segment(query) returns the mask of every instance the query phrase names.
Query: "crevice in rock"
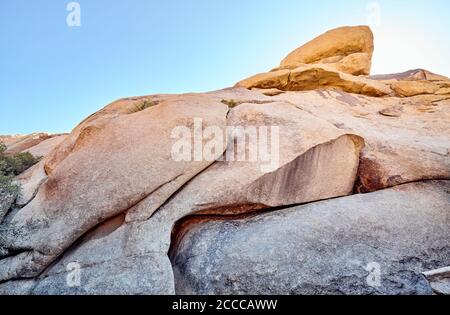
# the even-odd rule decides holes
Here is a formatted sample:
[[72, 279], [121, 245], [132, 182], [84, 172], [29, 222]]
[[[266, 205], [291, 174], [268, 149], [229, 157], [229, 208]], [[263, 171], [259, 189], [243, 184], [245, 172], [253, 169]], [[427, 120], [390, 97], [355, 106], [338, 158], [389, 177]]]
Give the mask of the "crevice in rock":
[[[174, 268], [176, 255], [182, 240], [189, 231], [195, 226], [212, 221], [233, 221], [246, 219], [263, 215], [281, 210], [285, 210], [304, 205], [330, 200], [348, 197], [348, 196], [343, 197], [341, 196], [331, 198], [298, 204], [275, 207], [266, 207], [263, 205], [231, 205], [227, 207], [213, 208], [188, 215], [180, 219], [173, 225], [171, 233], [171, 240], [169, 249], [167, 254], [171, 262], [172, 268]], [[401, 186], [421, 182], [425, 183], [436, 179], [424, 179], [400, 184], [395, 186]], [[176, 274], [174, 271], [174, 275], [175, 287], [177, 282]], [[379, 189], [379, 191], [391, 188], [393, 186]], [[241, 209], [250, 209], [246, 212], [242, 212]], [[352, 195], [360, 193], [355, 191]], [[355, 188], [357, 182], [355, 180]]]
[[167, 253], [173, 265], [173, 259], [176, 252], [177, 252], [178, 246], [185, 235], [194, 225], [196, 225], [211, 221], [231, 221], [245, 219], [262, 215], [282, 210], [285, 210], [300, 206], [319, 202], [329, 200], [344, 198], [340, 196], [315, 201], [296, 204], [286, 205], [275, 207], [269, 207], [265, 205], [257, 204], [231, 205], [202, 210], [188, 215], [180, 219], [173, 225], [171, 235], [171, 241], [168, 253]]
[[353, 194], [360, 194], [369, 193], [386, 189], [391, 188], [402, 185], [420, 182], [435, 180], [450, 180], [450, 177], [440, 176], [426, 176], [416, 180], [406, 180], [399, 175], [392, 175], [386, 179], [380, 176], [379, 169], [381, 169], [380, 165], [375, 161], [361, 156], [356, 179], [353, 191]]
[[39, 280], [43, 278], [47, 277], [48, 271], [60, 262], [66, 254], [75, 250], [90, 240], [104, 238], [111, 234], [122, 226], [125, 222], [125, 218], [126, 212], [124, 212], [114, 217], [99, 223], [97, 225], [86, 232], [74, 242], [57, 257], [38, 275], [33, 279]]

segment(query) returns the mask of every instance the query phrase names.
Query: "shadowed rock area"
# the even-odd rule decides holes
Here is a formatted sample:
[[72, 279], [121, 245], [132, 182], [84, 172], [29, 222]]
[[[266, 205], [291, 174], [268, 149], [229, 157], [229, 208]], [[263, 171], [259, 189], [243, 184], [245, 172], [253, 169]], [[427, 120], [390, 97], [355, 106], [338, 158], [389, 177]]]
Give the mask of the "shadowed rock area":
[[181, 240], [177, 240], [173, 260], [176, 283], [176, 293], [181, 294], [432, 294], [431, 289], [422, 273], [444, 265], [450, 256], [450, 214], [450, 181], [437, 181], [432, 182], [408, 184], [370, 194], [350, 196], [277, 211], [253, 217], [228, 221], [224, 219], [207, 218], [192, 225]]

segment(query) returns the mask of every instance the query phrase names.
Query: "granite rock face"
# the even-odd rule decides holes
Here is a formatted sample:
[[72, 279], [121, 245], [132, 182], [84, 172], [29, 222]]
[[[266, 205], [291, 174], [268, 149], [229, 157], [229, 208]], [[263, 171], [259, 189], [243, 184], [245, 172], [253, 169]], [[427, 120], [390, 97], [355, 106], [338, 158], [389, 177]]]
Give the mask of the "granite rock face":
[[[39, 163], [14, 179], [22, 188], [14, 203], [6, 199], [0, 231], [0, 294], [103, 294], [246, 293], [399, 294], [444, 292], [446, 278], [430, 271], [448, 266], [450, 151], [450, 94], [448, 78], [420, 69], [389, 75], [369, 75], [373, 48], [373, 35], [367, 26], [335, 29], [324, 34], [291, 53], [276, 69], [241, 81], [235, 87], [206, 93], [173, 95], [152, 95], [119, 99], [86, 118], [67, 135], [0, 136], [10, 152], [27, 152], [44, 157]], [[366, 285], [377, 281], [380, 266], [381, 285]], [[188, 138], [180, 147], [180, 134]]]
[[279, 101], [288, 102], [318, 118], [325, 120], [343, 131], [359, 135], [364, 138], [366, 144], [361, 155], [356, 190], [360, 192], [369, 192], [409, 182], [431, 179], [450, 179], [450, 132], [447, 126], [450, 119], [450, 99], [439, 95], [423, 95], [406, 98], [393, 97], [379, 98], [322, 89], [317, 91], [297, 92], [289, 92], [273, 97]]
[[248, 218], [229, 220], [212, 217], [193, 220], [188, 230], [181, 239], [176, 240], [173, 250], [173, 260], [176, 283], [176, 293], [181, 294], [431, 294], [431, 289], [422, 272], [446, 266], [450, 255], [450, 181], [435, 181], [409, 184], [369, 194], [350, 196], [272, 212]]
[[[251, 127], [276, 122], [280, 125], [280, 161], [273, 171], [265, 171], [266, 162], [259, 159], [248, 161], [230, 160], [227, 155], [234, 151], [235, 137], [229, 140], [230, 145], [225, 152], [223, 161], [218, 161], [191, 180], [176, 194], [156, 211], [152, 211], [153, 195], [146, 198], [122, 215], [102, 224], [82, 238], [40, 276], [30, 290], [35, 294], [54, 294], [60, 292], [71, 294], [134, 293], [173, 294], [175, 286], [171, 264], [168, 256], [172, 227], [185, 216], [194, 213], [217, 213], [226, 214], [253, 211], [263, 208], [289, 205], [351, 194], [358, 167], [360, 151], [364, 143], [360, 137], [342, 132], [331, 124], [316, 119], [309, 114], [289, 104], [273, 102], [264, 104], [248, 103], [252, 93], [247, 92], [247, 102], [231, 109], [228, 115], [228, 126]], [[71, 272], [65, 269], [73, 262], [79, 264], [85, 285], [77, 287], [66, 287], [66, 279]], [[251, 143], [247, 142], [243, 152], [251, 150]], [[219, 95], [230, 91], [218, 91]], [[118, 275], [112, 278], [106, 274]]]
[[[198, 161], [176, 162], [171, 157], [171, 151], [174, 140], [171, 140], [171, 130], [182, 122], [190, 123], [197, 117], [202, 118], [204, 127], [211, 125], [224, 129], [228, 107], [205, 96], [186, 96], [181, 100], [169, 100], [143, 110], [130, 112], [107, 119], [103, 116], [83, 124], [81, 128], [70, 135], [46, 158], [45, 163], [52, 162], [52, 173], [47, 170], [48, 179], [43, 182], [34, 198], [12, 218], [8, 225], [14, 227], [12, 232], [5, 235], [1, 247], [9, 253], [0, 262], [0, 281], [23, 277], [33, 277], [38, 275], [58, 256], [80, 237], [100, 223], [126, 211], [144, 199], [151, 198], [147, 206], [156, 209], [186, 182], [209, 165], [223, 153], [223, 149], [219, 152], [215, 152], [211, 161], [203, 160]], [[59, 157], [55, 163], [55, 155]]]

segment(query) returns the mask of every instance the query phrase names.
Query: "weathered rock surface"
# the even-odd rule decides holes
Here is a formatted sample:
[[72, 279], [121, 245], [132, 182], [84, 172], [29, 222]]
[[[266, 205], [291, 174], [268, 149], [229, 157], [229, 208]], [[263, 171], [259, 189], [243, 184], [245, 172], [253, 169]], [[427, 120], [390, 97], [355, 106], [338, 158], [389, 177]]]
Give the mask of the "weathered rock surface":
[[[153, 198], [147, 207], [156, 209], [186, 182], [213, 162], [209, 161], [176, 162], [171, 159], [171, 150], [174, 140], [170, 140], [172, 129], [181, 124], [191, 124], [196, 117], [203, 118], [203, 127], [212, 126], [224, 128], [228, 107], [206, 96], [184, 96], [178, 99], [175, 98], [138, 112], [130, 112], [105, 119], [105, 116], [84, 123], [76, 138], [73, 134], [61, 143], [53, 154], [62, 158], [53, 164], [52, 172], [48, 174], [49, 178], [41, 186], [35, 198], [12, 218], [10, 225], [14, 227], [14, 232], [6, 235], [2, 247], [11, 254], [0, 261], [0, 281], [11, 279], [37, 276], [49, 264], [83, 234], [102, 222], [122, 213], [146, 198]], [[66, 156], [60, 155], [59, 150], [65, 150]], [[224, 152], [215, 152], [216, 158]]]
[[389, 86], [376, 80], [372, 80], [362, 77], [352, 76], [338, 71], [331, 67], [324, 65], [303, 65], [291, 70], [279, 70], [271, 72], [259, 74], [239, 82], [236, 86], [252, 89], [256, 88], [263, 89], [270, 89], [274, 88], [279, 90], [288, 91], [299, 91], [314, 90], [322, 88], [335, 88], [346, 92], [374, 96], [383, 96], [392, 94], [393, 92]]
[[430, 94], [443, 95], [450, 95], [450, 80], [445, 77], [420, 69], [389, 75], [381, 75], [369, 76], [373, 51], [373, 35], [369, 27], [363, 26], [339, 28], [329, 31], [292, 52], [282, 61], [280, 66], [267, 73], [262, 73], [252, 76], [237, 83], [236, 86], [251, 89], [259, 89], [270, 91], [268, 95], [276, 95], [281, 93], [274, 91], [304, 91], [322, 89], [337, 89], [345, 92], [370, 96], [390, 96], [407, 97]]
[[[39, 187], [47, 177], [44, 171], [44, 162], [42, 161], [16, 177], [13, 184], [18, 185], [19, 188], [17, 193], [7, 192], [1, 189], [0, 190], [0, 224], [3, 220], [3, 217], [6, 215], [13, 205], [20, 206], [26, 205], [34, 196], [36, 194]], [[65, 138], [65, 135], [50, 135], [43, 133], [23, 136], [13, 136], [9, 137], [3, 136], [0, 137], [0, 142], [6, 144], [8, 149], [7, 154], [12, 154], [20, 153], [19, 149], [29, 147], [21, 152], [30, 152], [33, 156], [43, 158], [56, 146]], [[47, 136], [50, 137], [45, 140], [41, 140], [46, 138]], [[36, 143], [36, 145], [28, 147]]]
[[359, 135], [364, 138], [366, 145], [362, 152], [357, 189], [361, 192], [369, 192], [404, 183], [429, 179], [450, 179], [450, 132], [448, 125], [450, 118], [450, 100], [443, 96], [429, 95], [424, 95], [408, 98], [376, 98], [336, 91], [319, 90], [307, 92], [289, 92], [273, 97], [276, 101], [288, 102], [310, 113], [314, 116], [325, 120], [344, 131]]
[[287, 56], [281, 63], [280, 67], [266, 73], [259, 74], [238, 82], [237, 86], [252, 89], [264, 89], [269, 90], [274, 89], [284, 91], [299, 91], [312, 90], [320, 88], [335, 88], [348, 92], [376, 96], [381, 96], [393, 94], [392, 89], [386, 83], [359, 76], [370, 74], [371, 60], [373, 52], [373, 35], [369, 27], [363, 26], [339, 28], [329, 31], [297, 49]]
[[302, 64], [309, 64], [314, 63], [335, 65], [337, 69], [343, 72], [356, 75], [369, 74], [371, 66], [371, 60], [374, 48], [373, 39], [373, 35], [369, 27], [365, 26], [357, 26], [355, 27], [343, 27], [331, 30], [323, 34], [293, 51], [281, 62], [280, 67], [293, 69]]
[[41, 161], [27, 170], [23, 173], [19, 175], [15, 178], [15, 183], [20, 186], [20, 192], [15, 203], [19, 206], [24, 206], [30, 202], [36, 195], [38, 190], [42, 183], [44, 183], [47, 178], [47, 176], [44, 170], [44, 160]]
[[46, 133], [36, 133], [28, 135], [13, 137], [9, 139], [5, 137], [4, 139], [7, 146], [6, 154], [11, 155], [26, 151], [31, 148], [37, 145], [46, 140], [50, 139], [54, 137], [58, 137], [60, 135], [53, 135]]
[[450, 181], [437, 181], [424, 183], [413, 183], [374, 193], [340, 198], [273, 212], [253, 217], [233, 220], [210, 217], [203, 222], [197, 218], [173, 250], [173, 261], [178, 294], [431, 294], [431, 289], [421, 272], [445, 266], [450, 256]]
[[[0, 224], [3, 220], [3, 219], [13, 204], [16, 198], [15, 194], [0, 188]], [[0, 229], [0, 234], [1, 236], [2, 232]]]
[[[100, 226], [81, 240], [56, 263], [37, 279], [35, 285], [26, 289], [35, 294], [50, 294], [61, 293], [81, 294], [130, 293], [173, 294], [175, 286], [170, 261], [167, 255], [170, 245], [171, 230], [175, 223], [186, 215], [199, 212], [228, 214], [255, 211], [262, 208], [294, 204], [346, 195], [352, 192], [358, 166], [359, 154], [364, 142], [360, 137], [342, 132], [331, 124], [317, 119], [305, 112], [289, 104], [272, 102], [259, 104], [243, 103], [230, 111], [228, 118], [228, 126], [263, 126], [276, 122], [280, 127], [280, 160], [274, 171], [268, 172], [261, 168], [268, 163], [262, 160], [248, 161], [230, 160], [227, 156], [239, 135], [233, 137], [222, 161], [218, 161], [193, 179], [155, 213], [152, 197], [148, 197], [127, 212], [126, 217], [118, 217]], [[65, 267], [75, 261], [80, 264], [83, 277], [83, 285], [79, 287], [67, 287], [65, 280], [69, 273]], [[216, 97], [222, 97], [231, 91], [218, 91]], [[242, 90], [236, 90], [238, 98], [243, 97]], [[243, 152], [248, 152], [250, 145], [249, 141]], [[252, 92], [247, 92], [247, 99], [252, 96]], [[112, 277], [107, 274], [117, 275]]]
[[369, 76], [370, 79], [388, 82], [403, 81], [431, 81], [431, 82], [438, 81], [450, 81], [447, 77], [433, 73], [429, 71], [422, 69], [415, 69], [407, 71], [400, 73], [389, 74], [379, 75], [373, 75]]
[[439, 90], [439, 86], [431, 82], [423, 81], [401, 81], [393, 83], [391, 86], [392, 88], [399, 95], [408, 97], [413, 96], [424, 94], [435, 94]]
[[44, 169], [45, 159], [49, 153], [63, 141], [68, 135], [57, 135], [45, 140], [34, 146], [22, 152], [28, 152], [34, 156], [41, 158], [41, 161], [24, 172], [15, 178], [15, 184], [19, 185], [20, 191], [15, 202], [16, 205], [22, 207], [29, 203], [33, 199], [42, 183], [47, 179], [47, 176]]
[[66, 135], [56, 135], [44, 141], [43, 141], [36, 145], [31, 147], [28, 149], [24, 150], [24, 152], [28, 152], [34, 156], [37, 157], [44, 157], [46, 156], [58, 145], [68, 136]]
[[[154, 95], [119, 99], [82, 121], [69, 135], [0, 137], [7, 144], [9, 152], [30, 152], [44, 157], [41, 162], [15, 179], [23, 187], [13, 210], [8, 212], [0, 228], [0, 294], [174, 294], [176, 286], [180, 293], [224, 292], [247, 293], [429, 293], [442, 293], [447, 281], [428, 274], [431, 287], [420, 273], [449, 265], [448, 181], [420, 183], [425, 180], [450, 180], [450, 79], [421, 69], [390, 75], [368, 76], [373, 48], [372, 32], [366, 26], [332, 30], [291, 53], [277, 69], [239, 82], [236, 87], [202, 94]], [[205, 134], [201, 148], [218, 132], [230, 131], [228, 127], [234, 127], [223, 147], [213, 149], [210, 159], [173, 161], [174, 127], [185, 127], [194, 135]], [[368, 272], [364, 270], [371, 261], [382, 266], [383, 286], [374, 288], [363, 284]], [[411, 182], [418, 182], [370, 194], [319, 201], [353, 194], [379, 190]], [[268, 144], [279, 144], [279, 155], [269, 147], [265, 153], [263, 137]], [[168, 254], [172, 239], [171, 255], [176, 258], [175, 278]], [[209, 221], [218, 217], [226, 221], [201, 223], [205, 215]], [[80, 284], [73, 283], [73, 277], [79, 270]], [[297, 208], [280, 210], [287, 206], [311, 203]], [[202, 118], [202, 126], [196, 129], [195, 118]], [[262, 215], [264, 209], [275, 212]]]
[[443, 267], [445, 268], [441, 268], [434, 270], [428, 271], [423, 273], [429, 282], [434, 294], [443, 295], [450, 295], [450, 267]]
[[4, 143], [7, 146], [19, 141], [19, 140], [23, 140], [27, 135], [0, 135], [0, 142]]

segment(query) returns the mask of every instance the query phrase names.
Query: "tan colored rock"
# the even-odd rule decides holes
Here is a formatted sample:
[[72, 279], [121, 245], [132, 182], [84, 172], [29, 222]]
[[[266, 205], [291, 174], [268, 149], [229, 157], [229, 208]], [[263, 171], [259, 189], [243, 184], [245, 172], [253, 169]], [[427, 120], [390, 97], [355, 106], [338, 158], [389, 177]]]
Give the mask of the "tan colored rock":
[[53, 137], [54, 136], [46, 133], [34, 133], [36, 134], [31, 134], [24, 137], [21, 137], [16, 141], [7, 146], [7, 149], [5, 153], [9, 155], [13, 155], [27, 150], [37, 145], [43, 141], [44, 141]]
[[0, 142], [5, 144], [6, 146], [10, 146], [15, 143], [22, 140], [28, 136], [26, 135], [0, 135]]
[[[450, 179], [450, 135], [449, 130], [450, 80], [422, 69], [392, 75], [368, 76], [373, 49], [373, 37], [369, 28], [361, 26], [331, 30], [293, 52], [273, 71], [256, 75], [238, 83], [237, 87], [202, 94], [158, 95], [119, 99], [85, 119], [66, 138], [45, 140], [45, 136], [3, 137], [11, 152], [30, 151], [48, 156], [42, 162], [17, 178], [25, 190], [17, 203], [24, 208], [8, 212], [0, 229], [0, 293], [16, 292], [40, 294], [128, 294], [175, 293], [174, 274], [168, 255], [173, 226], [186, 216], [212, 215], [216, 216], [255, 215], [262, 210], [344, 196], [357, 192], [365, 193], [405, 183], [434, 179]], [[240, 129], [222, 149], [214, 151], [212, 160], [174, 162], [171, 155], [175, 140], [171, 137], [173, 128], [181, 126], [193, 129], [195, 118], [203, 118], [203, 127], [216, 126], [222, 133], [227, 125], [237, 127], [279, 127], [279, 151], [270, 149], [269, 161], [249, 157], [256, 141], [244, 142], [244, 160], [229, 160], [229, 155], [236, 158], [240, 140], [251, 137], [253, 129]], [[68, 265], [74, 262], [80, 263], [84, 281], [81, 287], [69, 288], [66, 283]], [[388, 210], [399, 204], [395, 197], [379, 201]], [[188, 231], [187, 222], [181, 231]], [[262, 235], [251, 234], [256, 240]], [[0, 217], [7, 213], [1, 208]]]
[[15, 183], [20, 186], [20, 191], [19, 195], [16, 200], [16, 204], [19, 206], [24, 206], [30, 202], [35, 196], [38, 190], [41, 185], [47, 178], [44, 168], [44, 160], [41, 161], [27, 170], [23, 173], [19, 175], [15, 179]]
[[[343, 27], [331, 30], [323, 34], [293, 51], [281, 62], [280, 66], [288, 68], [296, 67], [300, 64], [320, 63], [321, 60], [330, 61], [330, 57], [334, 58], [337, 56], [345, 57], [357, 53], [366, 53], [367, 56], [352, 57], [352, 61], [347, 60], [347, 70], [352, 74], [369, 74], [370, 70], [370, 62], [373, 52], [374, 47], [373, 42], [373, 35], [369, 27], [365, 26], [358, 26], [354, 27]], [[352, 64], [356, 64], [356, 68], [351, 67]], [[361, 67], [361, 61], [364, 67]], [[369, 63], [368, 68], [366, 63]]]
[[449, 95], [450, 93], [450, 81], [440, 81], [435, 83], [439, 88], [437, 92], [434, 94], [439, 95]]
[[400, 73], [385, 75], [378, 75], [370, 76], [369, 79], [378, 81], [390, 85], [395, 92], [399, 96], [407, 97], [425, 94], [430, 94], [443, 95], [450, 94], [450, 80], [444, 76], [438, 75], [426, 70], [420, 69], [415, 69]]
[[398, 106], [390, 106], [383, 109], [379, 112], [381, 115], [391, 117], [399, 117], [402, 115], [403, 111], [403, 108], [404, 107], [396, 105]]
[[384, 81], [394, 80], [395, 81], [425, 81], [423, 80], [430, 81], [450, 81], [450, 79], [444, 76], [433, 73], [427, 70], [421, 69], [415, 69], [409, 70], [401, 73], [378, 75], [373, 75], [369, 76], [370, 79]]
[[[342, 130], [351, 133], [357, 134], [365, 139], [366, 145], [362, 152], [359, 170], [357, 189], [361, 192], [373, 191], [405, 183], [429, 179], [450, 179], [450, 131], [448, 127], [450, 116], [448, 109], [450, 105], [450, 100], [444, 96], [424, 95], [407, 98], [388, 97], [378, 98], [346, 93], [341, 91], [320, 90], [305, 92], [289, 92], [273, 97], [274, 100], [290, 103], [309, 112], [316, 117], [326, 120]], [[388, 117], [382, 116], [379, 112], [397, 106], [402, 106], [402, 112], [400, 116], [396, 115]]]
[[[219, 208], [221, 213], [247, 211], [251, 208], [271, 207], [308, 202], [351, 193], [353, 188], [355, 167], [358, 163], [360, 151], [365, 142], [357, 135], [351, 135], [316, 117], [285, 102], [273, 102], [264, 104], [245, 103], [233, 109], [228, 116], [228, 126], [280, 126], [279, 165], [275, 170], [268, 173], [262, 170], [262, 167], [271, 163], [260, 161], [219, 161], [200, 174], [183, 189], [169, 204], [177, 209], [166, 211], [179, 215], [180, 211], [184, 212], [212, 212]], [[151, 214], [143, 210], [147, 207], [138, 207], [127, 213], [127, 221], [144, 220], [149, 218]], [[332, 178], [336, 179], [332, 185], [327, 184]], [[230, 146], [237, 141], [229, 139]], [[308, 166], [310, 162], [315, 163], [314, 167]], [[272, 190], [266, 189], [269, 182]], [[158, 211], [170, 207], [167, 205]], [[245, 153], [249, 151], [248, 144]], [[332, 171], [331, 165], [336, 166]]]
[[32, 154], [33, 156], [38, 157], [43, 157], [47, 156], [50, 152], [52, 150], [64, 140], [67, 136], [68, 135], [57, 135], [41, 142], [40, 143], [25, 150], [22, 152], [28, 152]]
[[[15, 204], [19, 206], [24, 206], [32, 200], [36, 194], [39, 187], [47, 178], [47, 176], [44, 170], [45, 156], [65, 139], [66, 135], [56, 135], [40, 142], [38, 144], [27, 149], [22, 152], [28, 152], [34, 156], [42, 158], [40, 162], [16, 177], [13, 181], [21, 188], [15, 202]], [[17, 142], [26, 139], [24, 138], [15, 142]]]
[[[126, 218], [115, 218], [103, 224], [79, 241], [79, 245], [68, 250], [57, 263], [49, 268], [41, 279], [37, 280], [30, 292], [37, 294], [49, 294], [60, 292], [71, 294], [137, 293], [146, 294], [174, 294], [175, 287], [171, 265], [167, 253], [169, 249], [172, 228], [176, 221], [189, 214], [198, 213], [233, 214], [257, 210], [266, 207], [299, 203], [345, 195], [352, 192], [358, 164], [358, 156], [364, 142], [360, 137], [347, 133], [320, 119], [287, 103], [281, 102], [270, 102], [262, 103], [261, 96], [252, 101], [255, 92], [236, 89], [209, 94], [219, 99], [228, 98], [241, 102], [245, 97], [249, 103], [243, 103], [231, 110], [228, 116], [228, 126], [264, 126], [273, 124], [280, 127], [280, 161], [275, 170], [267, 173], [260, 167], [268, 163], [259, 159], [255, 161], [218, 161], [190, 181], [155, 212], [151, 195], [126, 212]], [[64, 283], [67, 271], [66, 266], [76, 260], [81, 266], [85, 281], [81, 287], [68, 288]]]
[[[0, 250], [11, 254], [0, 262], [0, 281], [22, 277], [34, 277], [83, 234], [100, 223], [124, 212], [146, 198], [151, 198], [153, 203], [148, 203], [148, 207], [156, 210], [176, 191], [189, 180], [210, 165], [214, 161], [187, 161], [175, 162], [171, 157], [172, 146], [176, 140], [171, 138], [172, 129], [178, 125], [192, 127], [194, 118], [203, 118], [203, 127], [212, 126], [224, 129], [228, 107], [207, 96], [197, 95], [184, 95], [161, 102], [157, 105], [138, 112], [130, 112], [83, 122], [82, 129], [68, 154], [57, 163], [47, 179], [41, 186], [35, 198], [12, 218], [10, 225], [15, 229], [5, 235]], [[57, 149], [54, 153], [58, 157], [58, 150], [67, 150], [62, 144], [71, 139], [70, 135]], [[223, 151], [213, 153], [217, 159]]]
[[434, 83], [426, 81], [399, 81], [392, 84], [391, 87], [395, 92], [401, 96], [407, 97], [419, 95], [424, 94], [434, 94], [439, 90], [439, 86]]
[[280, 90], [276, 88], [264, 89], [253, 88], [252, 90], [255, 90], [267, 96], [273, 96], [281, 94], [285, 92], [285, 91]]
[[[367, 53], [356, 53], [346, 56], [335, 56], [323, 59], [317, 62], [310, 63], [315, 65], [331, 67], [338, 71], [357, 76], [362, 75], [366, 75], [370, 73], [371, 63], [371, 56]], [[280, 70], [292, 70], [299, 67], [303, 66], [308, 64], [297, 63], [288, 66], [284, 66], [276, 68], [271, 71], [272, 72]]]
[[338, 71], [357, 76], [362, 75], [366, 75], [370, 73], [371, 65], [371, 55], [367, 53], [357, 53], [346, 56], [343, 59], [336, 63], [327, 64], [337, 69]]
[[244, 87], [250, 89], [263, 89], [274, 88], [286, 91], [299, 91], [314, 90], [324, 88], [338, 89], [350, 93], [362, 94], [372, 96], [385, 96], [393, 93], [389, 86], [381, 82], [361, 77], [354, 76], [340, 72], [331, 67], [323, 65], [302, 65], [293, 70], [281, 70], [257, 75], [236, 83], [238, 87]]
[[335, 88], [350, 93], [362, 94], [372, 96], [382, 96], [391, 94], [392, 90], [386, 85], [382, 83], [361, 77], [352, 76], [344, 73], [339, 72], [330, 67], [323, 66], [308, 65], [299, 67], [291, 71], [291, 73], [287, 90], [292, 91], [297, 91], [314, 90], [322, 88]]
[[269, 89], [273, 88], [281, 90], [285, 90], [289, 82], [289, 78], [291, 71], [287, 70], [279, 70], [271, 72], [258, 74], [237, 83], [236, 87], [243, 87], [249, 89]]

